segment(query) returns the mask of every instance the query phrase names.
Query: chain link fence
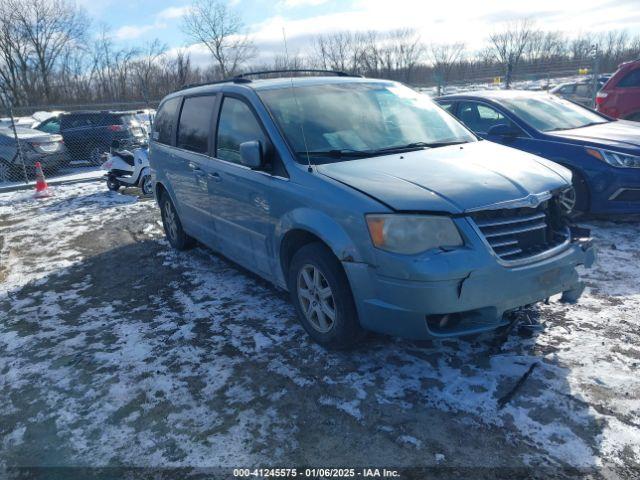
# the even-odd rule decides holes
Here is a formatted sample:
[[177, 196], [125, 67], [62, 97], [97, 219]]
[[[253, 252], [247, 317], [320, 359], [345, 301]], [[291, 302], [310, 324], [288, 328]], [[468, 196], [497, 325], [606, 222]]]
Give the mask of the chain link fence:
[[[74, 175], [85, 172], [98, 172], [102, 163], [104, 153], [108, 152], [114, 140], [131, 147], [146, 145], [158, 101], [99, 103], [79, 105], [44, 105], [8, 107], [0, 119], [0, 188], [33, 182], [36, 162], [40, 162], [47, 178]], [[588, 92], [586, 98], [570, 98], [592, 107], [592, 99], [606, 78], [598, 69], [598, 62], [594, 59], [576, 61], [558, 60], [524, 64], [510, 72], [510, 87], [514, 89], [539, 90], [548, 90], [564, 82], [584, 86], [580, 89]], [[451, 78], [447, 79], [435, 74], [432, 82], [423, 82], [412, 85], [430, 96], [474, 90], [505, 88], [505, 70], [498, 66], [492, 65], [484, 68], [476, 68], [467, 75], [451, 70]]]
[[71, 106], [57, 105], [7, 108], [4, 116], [0, 117], [0, 188], [27, 184], [35, 180], [35, 163], [40, 162], [48, 179], [99, 171], [105, 155], [116, 139], [122, 146], [133, 147], [148, 145], [149, 132], [154, 118], [156, 103], [114, 103], [110, 104], [76, 105]]

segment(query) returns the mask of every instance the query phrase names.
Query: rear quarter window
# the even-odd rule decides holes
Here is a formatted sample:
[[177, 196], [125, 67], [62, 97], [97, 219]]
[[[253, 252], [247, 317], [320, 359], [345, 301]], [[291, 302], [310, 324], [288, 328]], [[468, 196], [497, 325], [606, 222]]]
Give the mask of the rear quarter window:
[[152, 139], [159, 143], [171, 145], [176, 125], [178, 109], [182, 100], [182, 97], [174, 97], [164, 102], [157, 113], [153, 126]]
[[623, 88], [640, 87], [640, 69], [636, 69], [623, 77], [620, 81], [617, 86]]
[[203, 154], [208, 152], [208, 145], [209, 135], [212, 130], [212, 119], [216, 98], [213, 94], [204, 96], [187, 97], [184, 101], [178, 126], [177, 142], [176, 147]]

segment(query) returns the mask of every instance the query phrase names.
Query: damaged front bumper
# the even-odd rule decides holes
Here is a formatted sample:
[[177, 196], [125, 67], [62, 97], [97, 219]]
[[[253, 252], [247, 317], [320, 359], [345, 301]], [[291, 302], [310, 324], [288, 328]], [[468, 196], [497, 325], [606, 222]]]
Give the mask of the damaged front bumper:
[[[480, 254], [475, 249], [463, 249], [442, 253], [406, 264], [406, 269], [413, 271], [405, 279], [383, 274], [384, 269], [376, 268], [366, 264], [345, 262], [344, 267], [350, 281], [362, 326], [372, 331], [416, 339], [465, 335], [491, 330], [508, 324], [508, 314], [515, 309], [547, 299], [551, 296], [562, 293], [564, 301], [575, 302], [585, 288], [576, 271], [577, 266], [591, 267], [595, 259], [595, 251], [588, 230], [572, 226], [570, 243], [558, 254], [537, 262], [515, 267], [505, 267], [489, 255]], [[422, 268], [422, 279], [419, 274]]]

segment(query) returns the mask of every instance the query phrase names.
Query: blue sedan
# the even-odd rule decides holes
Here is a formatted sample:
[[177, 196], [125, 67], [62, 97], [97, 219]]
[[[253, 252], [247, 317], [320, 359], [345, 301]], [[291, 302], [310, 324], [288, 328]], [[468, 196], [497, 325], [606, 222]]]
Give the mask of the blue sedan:
[[561, 164], [572, 170], [575, 197], [567, 200], [575, 203], [574, 209], [578, 212], [588, 212], [598, 214], [621, 214], [640, 213], [640, 124], [622, 120], [614, 120], [587, 108], [547, 93], [520, 91], [488, 91], [438, 97], [437, 102], [479, 136], [485, 139], [534, 154]]

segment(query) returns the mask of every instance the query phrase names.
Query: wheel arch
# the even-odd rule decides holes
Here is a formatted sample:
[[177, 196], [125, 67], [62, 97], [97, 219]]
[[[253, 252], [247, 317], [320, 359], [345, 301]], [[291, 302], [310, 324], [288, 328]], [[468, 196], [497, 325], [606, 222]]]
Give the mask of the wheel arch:
[[362, 262], [363, 258], [351, 238], [341, 225], [326, 214], [308, 209], [301, 209], [290, 213], [281, 221], [276, 233], [276, 251], [278, 255], [278, 264], [279, 268], [277, 282], [287, 288], [287, 273], [292, 258], [296, 251], [310, 243], [319, 242], [327, 246], [340, 262]]

